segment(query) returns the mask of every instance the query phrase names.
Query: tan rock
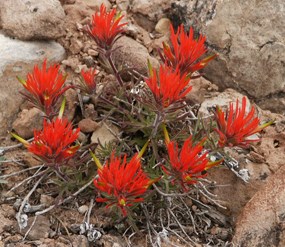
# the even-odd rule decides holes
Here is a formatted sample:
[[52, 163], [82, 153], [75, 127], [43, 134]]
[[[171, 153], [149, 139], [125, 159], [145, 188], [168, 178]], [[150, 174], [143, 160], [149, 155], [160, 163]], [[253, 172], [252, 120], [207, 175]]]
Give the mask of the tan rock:
[[88, 133], [93, 132], [99, 127], [98, 123], [88, 118], [86, 119], [81, 120], [78, 124], [78, 126], [83, 133]]
[[[117, 41], [114, 45], [114, 50], [113, 57], [117, 67], [121, 67], [123, 66], [136, 69], [140, 74], [146, 75], [148, 74], [147, 61], [150, 60], [150, 61], [154, 67], [158, 67], [159, 66], [159, 62], [154, 58], [150, 56], [147, 49], [142, 45], [136, 41], [128, 37], [124, 36], [117, 40]], [[122, 75], [125, 79], [129, 79], [131, 77], [126, 73]]]
[[101, 126], [94, 131], [91, 137], [91, 143], [100, 143], [104, 146], [109, 143], [113, 141], [115, 141], [118, 139], [114, 136], [119, 134], [119, 130], [116, 126], [109, 124], [103, 123]]
[[285, 189], [284, 191], [285, 183], [285, 166], [283, 165], [268, 181], [264, 186], [260, 187], [260, 189], [246, 205], [237, 221], [236, 226], [235, 234], [232, 242], [238, 246], [250, 247], [257, 246], [270, 246], [278, 247], [285, 246], [285, 227], [284, 229], [285, 221]]
[[15, 131], [16, 131], [18, 135], [25, 139], [29, 139], [29, 138], [33, 137], [34, 130], [41, 130], [42, 128], [43, 118], [44, 114], [38, 109], [34, 107], [28, 110], [24, 109], [19, 115], [19, 116], [14, 122], [12, 126]]
[[157, 23], [155, 27], [155, 31], [161, 34], [166, 35], [170, 33], [170, 29], [171, 21], [167, 18], [161, 18]]

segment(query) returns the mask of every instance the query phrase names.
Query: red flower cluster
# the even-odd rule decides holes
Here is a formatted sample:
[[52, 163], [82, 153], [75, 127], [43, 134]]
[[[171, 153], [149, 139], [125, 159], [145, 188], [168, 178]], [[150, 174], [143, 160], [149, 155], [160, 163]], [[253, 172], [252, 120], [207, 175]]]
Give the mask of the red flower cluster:
[[113, 153], [111, 158], [110, 163], [105, 164], [103, 167], [98, 169], [98, 179], [95, 179], [94, 182], [95, 187], [101, 191], [106, 198], [97, 198], [97, 202], [108, 202], [107, 208], [108, 207], [115, 205], [121, 209], [124, 216], [127, 214], [126, 207], [132, 206], [135, 203], [143, 201], [142, 195], [146, 192], [147, 189], [150, 184], [150, 180], [144, 172], [141, 167], [140, 159], [137, 154], [131, 159], [129, 163], [126, 162], [126, 157], [125, 155], [122, 162], [121, 157], [115, 157]]
[[34, 138], [33, 142], [27, 145], [29, 151], [36, 155], [44, 161], [46, 165], [53, 166], [57, 166], [65, 164], [76, 152], [79, 148], [79, 145], [72, 146], [72, 145], [78, 137], [80, 129], [73, 130], [71, 123], [66, 119], [62, 119], [58, 118], [50, 122], [45, 120], [43, 126], [43, 131], [34, 130]]
[[171, 28], [171, 35], [170, 39], [171, 43], [171, 47], [165, 43], [163, 43], [163, 53], [160, 54], [163, 61], [165, 63], [169, 66], [175, 69], [178, 67], [182, 74], [190, 74], [203, 68], [207, 65], [207, 63], [216, 57], [216, 54], [210, 56], [199, 61], [198, 61], [207, 51], [204, 43], [206, 39], [204, 36], [200, 35], [198, 39], [194, 39], [194, 33], [193, 28], [190, 28], [189, 35], [184, 31], [183, 25], [180, 25], [176, 34], [174, 30], [172, 25]]
[[180, 152], [179, 151], [178, 146], [176, 142], [170, 141], [167, 145], [168, 152], [170, 161], [170, 167], [163, 167], [164, 172], [172, 177], [171, 183], [178, 182], [184, 190], [187, 190], [187, 185], [190, 185], [196, 183], [198, 179], [203, 177], [206, 175], [205, 171], [215, 165], [219, 164], [222, 161], [214, 162], [210, 162], [207, 158], [208, 152], [203, 150], [203, 143], [205, 139], [203, 140], [194, 147], [192, 141], [192, 136], [190, 136], [184, 143]]
[[190, 92], [192, 88], [189, 84], [190, 80], [185, 74], [180, 76], [180, 72], [177, 70], [174, 71], [164, 65], [163, 67], [161, 64], [158, 76], [155, 69], [150, 68], [150, 77], [145, 80], [146, 83], [152, 92], [158, 105], [165, 108], [169, 106], [179, 100], [183, 98]]
[[255, 108], [251, 107], [250, 113], [246, 114], [246, 99], [247, 98], [243, 97], [242, 101], [242, 105], [240, 108], [238, 98], [236, 101], [236, 106], [234, 111], [233, 103], [230, 103], [229, 107], [229, 111], [225, 114], [219, 106], [216, 107], [215, 115], [218, 126], [215, 130], [219, 135], [219, 139], [218, 144], [221, 147], [230, 146], [238, 146], [246, 148], [252, 142], [256, 142], [260, 140], [259, 138], [251, 139], [250, 137], [273, 123], [273, 121], [264, 124], [259, 126], [259, 122], [260, 122], [259, 118], [254, 116], [255, 114]]
[[84, 81], [82, 83], [82, 89], [85, 93], [92, 94], [96, 92], [96, 85], [95, 76], [97, 71], [94, 69], [90, 68], [89, 70], [85, 71], [82, 68], [81, 73], [81, 75]]
[[70, 86], [63, 87], [66, 78], [63, 74], [59, 72], [59, 65], [55, 64], [47, 68], [46, 61], [45, 59], [41, 70], [37, 65], [34, 66], [33, 73], [28, 73], [26, 81], [20, 78], [18, 78], [22, 84], [29, 93], [23, 93], [24, 96], [38, 108], [45, 112], [48, 117], [56, 113], [56, 105], [60, 97], [66, 90], [70, 88]]
[[121, 16], [116, 13], [116, 9], [114, 9], [110, 12], [106, 12], [106, 7], [102, 4], [100, 8], [100, 13], [96, 12], [92, 17], [92, 22], [87, 31], [95, 41], [100, 48], [107, 50], [111, 49], [114, 42], [116, 41], [120, 34], [124, 32], [123, 26], [124, 27], [128, 23], [124, 23], [120, 24], [121, 19], [122, 21], [123, 16]]

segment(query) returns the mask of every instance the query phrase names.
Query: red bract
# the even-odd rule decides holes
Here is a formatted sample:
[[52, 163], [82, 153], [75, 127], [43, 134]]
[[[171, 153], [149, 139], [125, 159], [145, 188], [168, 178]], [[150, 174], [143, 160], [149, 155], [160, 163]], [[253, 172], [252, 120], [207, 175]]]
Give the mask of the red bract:
[[256, 142], [260, 140], [257, 136], [255, 139], [250, 138], [250, 137], [263, 129], [273, 123], [273, 121], [264, 124], [259, 126], [260, 121], [258, 117], [255, 117], [255, 108], [251, 107], [250, 113], [246, 114], [246, 99], [247, 98], [243, 97], [242, 101], [242, 105], [240, 108], [238, 98], [236, 101], [236, 106], [234, 111], [233, 103], [229, 103], [229, 110], [225, 114], [219, 106], [216, 107], [215, 115], [218, 126], [218, 128], [214, 130], [219, 134], [219, 138], [218, 145], [221, 147], [229, 146], [233, 146], [248, 147], [249, 143]]
[[55, 64], [47, 68], [46, 59], [43, 63], [42, 69], [39, 68], [38, 65], [35, 65], [32, 73], [28, 73], [26, 81], [20, 78], [18, 78], [22, 84], [29, 93], [23, 93], [24, 96], [38, 108], [45, 112], [48, 117], [56, 113], [57, 108], [56, 107], [57, 102], [60, 97], [66, 90], [70, 88], [70, 86], [63, 87], [66, 78], [63, 74], [59, 72], [59, 65]]
[[126, 156], [124, 156], [123, 160], [119, 157], [115, 157], [113, 153], [109, 163], [105, 164], [101, 169], [98, 169], [98, 179], [95, 179], [94, 182], [95, 187], [101, 191], [106, 198], [97, 198], [97, 202], [108, 202], [107, 207], [115, 205], [121, 209], [124, 216], [127, 214], [126, 207], [132, 206], [135, 203], [143, 201], [142, 195], [146, 192], [147, 189], [150, 184], [150, 180], [142, 169], [140, 159], [137, 154], [131, 159], [129, 163], [126, 162]]
[[92, 17], [92, 22], [91, 24], [88, 28], [88, 32], [95, 41], [99, 47], [105, 50], [107, 50], [111, 49], [113, 44], [119, 36], [120, 34], [124, 32], [123, 26], [124, 27], [128, 23], [124, 23], [120, 24], [121, 19], [122, 21], [123, 16], [117, 14], [116, 8], [109, 12], [106, 11], [106, 7], [102, 4], [100, 8], [100, 13], [96, 12]]
[[95, 80], [96, 70], [91, 68], [89, 70], [85, 71], [82, 69], [81, 71], [81, 75], [84, 81], [82, 83], [82, 87], [83, 91], [89, 94], [92, 94], [96, 92], [96, 82]]
[[163, 167], [163, 169], [171, 178], [172, 183], [178, 182], [184, 190], [187, 190], [187, 185], [190, 185], [196, 183], [198, 179], [203, 177], [206, 175], [205, 171], [211, 167], [220, 163], [221, 162], [212, 162], [211, 164], [207, 158], [208, 152], [203, 149], [203, 144], [204, 140], [203, 140], [195, 146], [193, 145], [192, 140], [192, 136], [190, 136], [184, 143], [180, 151], [176, 142], [170, 141], [167, 145], [168, 152], [170, 161], [170, 167]]
[[185, 97], [191, 90], [193, 88], [189, 85], [190, 79], [185, 74], [181, 76], [178, 70], [174, 71], [166, 66], [160, 66], [158, 76], [155, 69], [150, 68], [150, 77], [145, 80], [146, 83], [152, 92], [158, 105], [165, 108], [178, 101]]
[[72, 145], [78, 137], [80, 129], [73, 130], [71, 123], [66, 119], [62, 119], [58, 118], [50, 122], [45, 120], [43, 126], [43, 131], [34, 130], [34, 141], [27, 145], [30, 152], [36, 155], [50, 166], [58, 166], [64, 164], [66, 164], [68, 160], [74, 156], [76, 152], [79, 148], [79, 145]]
[[189, 35], [184, 31], [183, 25], [178, 27], [177, 33], [176, 34], [171, 24], [171, 35], [170, 40], [171, 44], [170, 46], [163, 42], [163, 53], [160, 54], [163, 61], [169, 66], [173, 67], [174, 69], [179, 68], [182, 74], [186, 73], [191, 75], [192, 73], [201, 69], [205, 67], [209, 61], [216, 57], [216, 54], [210, 56], [199, 61], [198, 61], [207, 51], [205, 44], [206, 39], [204, 36], [200, 35], [198, 39], [194, 39], [194, 33], [193, 28], [190, 28]]

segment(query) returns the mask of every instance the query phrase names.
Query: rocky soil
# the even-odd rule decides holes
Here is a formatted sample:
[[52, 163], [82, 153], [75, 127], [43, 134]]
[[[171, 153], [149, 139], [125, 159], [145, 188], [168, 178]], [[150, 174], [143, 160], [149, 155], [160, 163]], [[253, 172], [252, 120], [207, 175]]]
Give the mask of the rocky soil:
[[[61, 69], [68, 74], [67, 83], [76, 83], [82, 68], [95, 67], [99, 72], [101, 82], [111, 83], [116, 79], [100, 65], [96, 44], [83, 32], [83, 26], [89, 23], [92, 14], [97, 11], [102, 2], [109, 9], [116, 7], [121, 10], [127, 22], [126, 35], [117, 41], [114, 58], [118, 66], [135, 67], [138, 73], [146, 75], [148, 58], [155, 66], [160, 62], [155, 48], [161, 47], [161, 43], [168, 40], [170, 22], [177, 26], [182, 23], [187, 27], [194, 26], [197, 32], [202, 32], [206, 35], [209, 47], [219, 54], [218, 58], [210, 63], [201, 78], [192, 81], [193, 89], [189, 97], [194, 104], [200, 104], [200, 114], [208, 114], [208, 107], [218, 104], [225, 107], [230, 102], [245, 95], [259, 106], [258, 111], [262, 120], [275, 119], [276, 123], [264, 130], [262, 141], [246, 152], [238, 150], [231, 151], [231, 155], [239, 162], [241, 168], [247, 168], [251, 178], [247, 184], [226, 167], [217, 168], [210, 172], [208, 179], [217, 182], [210, 188], [223, 208], [215, 207], [216, 219], [212, 214], [212, 222], [207, 222], [208, 228], [202, 229], [207, 234], [194, 236], [198, 246], [269, 246], [280, 247], [285, 246], [285, 172], [285, 117], [283, 116], [285, 103], [284, 91], [285, 77], [285, 1], [277, 0], [273, 5], [269, 0], [243, 2], [245, 1], [199, 0], [186, 1], [162, 0], [49, 0], [8, 0], [0, 2], [0, 126], [0, 176], [17, 172], [24, 168], [32, 168], [41, 164], [22, 148], [17, 146], [8, 150], [4, 147], [18, 144], [6, 133], [12, 130], [27, 140], [33, 136], [33, 129], [40, 129], [42, 119], [40, 111], [28, 105], [18, 93], [22, 88], [15, 76], [25, 77], [35, 64], [40, 63], [46, 58], [51, 62], [61, 63]], [[20, 231], [15, 218], [17, 210], [17, 201], [25, 196], [32, 185], [25, 186], [9, 191], [14, 186], [33, 174], [33, 170], [0, 180], [1, 199], [0, 204], [0, 246], [15, 247], [40, 246], [38, 247], [91, 246], [120, 247], [127, 246], [148, 246], [145, 232], [130, 235], [128, 231], [122, 232], [118, 223], [115, 228], [110, 224], [111, 220], [104, 210], [96, 205], [90, 205], [91, 189], [72, 201], [36, 218], [31, 215], [26, 229]], [[121, 132], [116, 126], [97, 123], [97, 115], [93, 102], [82, 103], [75, 89], [69, 89], [66, 93], [67, 104], [66, 109], [67, 117], [75, 122], [81, 129], [80, 139], [82, 143], [108, 143], [114, 139], [114, 133]], [[44, 186], [38, 188], [31, 204], [46, 208], [61, 199], [51, 194], [47, 194]], [[80, 225], [84, 222], [91, 207], [90, 221], [95, 227], [92, 233], [98, 240], [91, 242], [86, 229], [80, 229]], [[162, 242], [160, 246], [195, 246], [186, 244], [174, 235], [170, 235], [169, 242]], [[83, 104], [84, 114], [79, 117], [78, 110]], [[124, 73], [124, 80], [131, 80], [130, 74]], [[205, 205], [210, 203], [204, 198]]]

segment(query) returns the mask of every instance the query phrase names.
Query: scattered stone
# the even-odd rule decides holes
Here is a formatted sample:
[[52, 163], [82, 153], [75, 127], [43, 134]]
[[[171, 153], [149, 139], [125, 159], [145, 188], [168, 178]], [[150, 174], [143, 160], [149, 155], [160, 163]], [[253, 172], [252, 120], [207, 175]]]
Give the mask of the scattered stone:
[[13, 129], [17, 132], [18, 135], [25, 139], [29, 139], [29, 138], [33, 137], [34, 130], [40, 130], [42, 129], [43, 117], [44, 115], [42, 111], [34, 107], [33, 108], [29, 110], [25, 109], [20, 113], [18, 118], [14, 121], [12, 125]]
[[90, 208], [86, 205], [83, 205], [78, 208], [78, 212], [81, 214], [85, 214], [88, 210]]
[[10, 216], [6, 214], [4, 210], [3, 205], [1, 206], [0, 215], [0, 223], [1, 221], [0, 228], [0, 232], [2, 233], [5, 229], [5, 227], [10, 227], [8, 226], [12, 225], [12, 221], [7, 217]]
[[157, 23], [155, 27], [155, 31], [161, 34], [166, 35], [170, 33], [170, 29], [171, 21], [167, 18], [161, 18]]
[[80, 52], [83, 47], [83, 45], [81, 41], [76, 38], [72, 38], [70, 39], [70, 43], [71, 43], [69, 48], [70, 52], [74, 55], [80, 53]]
[[99, 53], [98, 52], [98, 51], [91, 49], [90, 49], [87, 51], [88, 55], [96, 57], [96, 55], [97, 57]]
[[101, 126], [94, 131], [91, 137], [91, 143], [100, 143], [104, 146], [109, 143], [116, 140], [118, 139], [113, 135], [118, 135], [119, 133], [119, 129], [115, 126], [111, 124], [107, 124], [109, 125], [103, 123]]
[[129, 7], [130, 3], [130, 0], [116, 0], [116, 3], [118, 7], [121, 11], [127, 11]]
[[244, 208], [236, 223], [236, 230], [233, 239], [233, 243], [239, 246], [249, 247], [254, 246], [272, 246], [277, 247], [285, 245], [285, 207], [284, 209], [285, 201], [285, 192], [284, 188], [285, 184], [285, 166], [283, 165], [267, 182], [254, 196], [247, 204]]
[[[48, 238], [49, 234], [50, 230], [51, 231], [50, 227], [51, 225], [47, 217], [40, 215], [38, 215], [36, 220], [33, 226], [29, 232], [27, 236], [27, 239], [32, 240], [38, 240], [42, 238]], [[24, 236], [31, 226], [35, 218], [35, 216], [28, 218], [28, 226], [20, 231], [19, 232], [20, 234]], [[17, 228], [18, 230], [18, 225]]]
[[58, 0], [51, 0], [47, 1], [41, 0], [6, 0], [0, 2], [0, 13], [3, 31], [9, 35], [23, 40], [45, 39], [56, 39], [60, 37], [64, 34], [63, 23], [64, 23], [65, 15], [63, 8]]
[[[201, 113], [205, 115], [209, 115], [209, 113], [210, 113], [208, 109], [216, 106], [217, 105], [218, 105], [223, 108], [227, 109], [229, 105], [230, 102], [233, 102], [235, 105], [237, 98], [239, 101], [239, 103], [241, 103], [244, 96], [245, 95], [243, 95], [232, 89], [228, 89], [221, 93], [217, 93], [217, 96], [207, 99], [205, 99], [201, 105], [200, 110], [199, 108], [199, 113]], [[251, 109], [250, 108], [250, 102], [248, 98], [246, 98], [247, 102], [247, 110]], [[189, 95], [190, 98], [191, 96], [191, 94], [195, 92], [190, 92]]]
[[112, 235], [108, 234], [104, 234], [106, 235], [103, 235], [101, 239], [97, 242], [105, 247], [121, 247], [125, 246], [124, 241], [123, 239], [117, 236]]
[[157, 1], [147, 0], [141, 1], [143, 0], [133, 0], [132, 2], [131, 9], [134, 14], [133, 16], [137, 23], [145, 29], [150, 32], [154, 29], [155, 25], [160, 18], [164, 15], [164, 11], [169, 8], [171, 7], [171, 2], [173, 1], [165, 0], [161, 0]]
[[215, 60], [211, 61], [205, 70], [205, 73], [210, 80], [215, 82], [223, 89], [229, 87], [242, 90], [252, 97], [266, 109], [276, 112], [284, 113], [285, 100], [284, 97], [285, 80], [284, 69], [285, 46], [284, 42], [285, 30], [284, 19], [285, 21], [284, 0], [278, 0], [273, 4], [269, 1], [265, 1], [261, 4], [255, 1], [251, 1], [246, 4], [241, 0], [236, 1], [217, 2], [216, 14], [212, 22], [207, 25], [205, 31], [209, 44], [217, 48], [219, 55]]
[[[147, 49], [142, 45], [136, 41], [131, 38], [124, 36], [117, 40], [117, 41], [114, 45], [114, 50], [113, 57], [117, 67], [124, 65], [129, 68], [133, 68], [140, 73], [147, 76], [148, 72], [147, 65], [147, 61], [149, 60], [153, 66], [158, 68], [159, 64], [158, 60], [150, 56]], [[130, 75], [126, 73], [125, 73], [121, 76], [123, 76], [125, 80], [130, 79]]]
[[212, 88], [214, 85], [209, 81], [202, 77], [199, 77], [199, 78], [191, 80], [190, 81], [190, 85], [192, 86], [192, 90], [190, 92], [186, 97], [186, 98], [195, 104], [202, 104], [205, 100], [208, 95], [208, 97], [210, 96], [209, 92], [209, 88]]
[[82, 145], [83, 143], [83, 145], [87, 143], [88, 139], [86, 135], [82, 132], [80, 131], [79, 133], [78, 140]]
[[65, 93], [66, 103], [65, 111], [64, 112], [64, 116], [70, 121], [72, 121], [75, 115], [77, 103], [78, 102], [78, 98], [76, 90], [72, 89], [68, 89]]
[[[15, 120], [20, 107], [25, 100], [19, 95], [19, 91], [24, 89], [21, 83], [16, 78], [17, 75], [25, 79], [28, 71], [32, 71], [34, 64], [41, 64], [45, 58], [49, 58], [49, 62], [58, 62], [64, 59], [65, 51], [63, 47], [57, 43], [52, 41], [48, 42], [31, 41], [27, 42], [11, 39], [1, 34], [0, 35], [0, 58], [1, 56], [0, 65], [0, 127], [1, 125], [0, 135], [6, 134], [7, 129], [10, 129], [12, 122]], [[20, 68], [22, 71], [14, 70], [15, 67]]]
[[68, 59], [62, 61], [61, 63], [64, 65], [69, 67], [73, 70], [75, 70], [77, 66], [80, 62], [78, 57], [70, 57], [72, 56], [68, 57]]
[[47, 207], [53, 204], [54, 202], [54, 198], [48, 195], [42, 194], [41, 193], [40, 199], [40, 203], [46, 206]]
[[84, 119], [79, 122], [78, 126], [83, 133], [88, 133], [93, 132], [99, 127], [98, 123], [88, 118], [86, 119]]
[[99, 11], [101, 4], [105, 4], [104, 5], [108, 11], [109, 9], [110, 11], [111, 6], [110, 2], [107, 0], [84, 0], [84, 3], [93, 10], [95, 11]]

